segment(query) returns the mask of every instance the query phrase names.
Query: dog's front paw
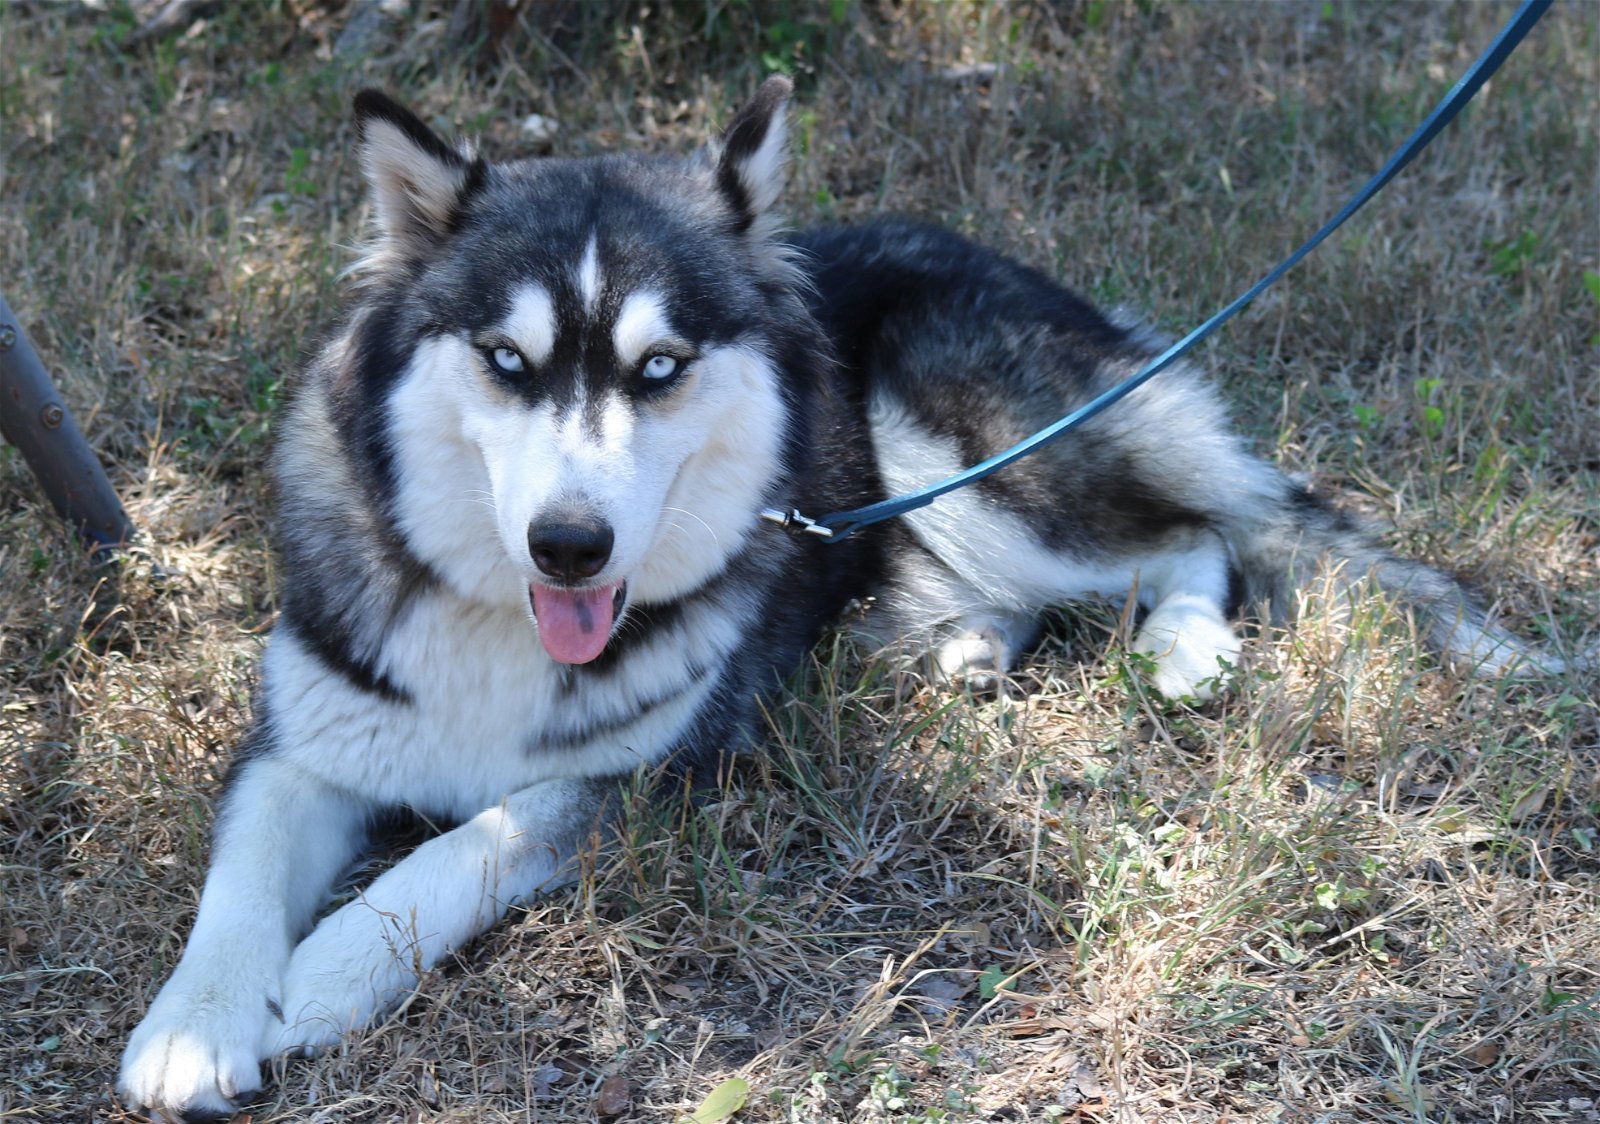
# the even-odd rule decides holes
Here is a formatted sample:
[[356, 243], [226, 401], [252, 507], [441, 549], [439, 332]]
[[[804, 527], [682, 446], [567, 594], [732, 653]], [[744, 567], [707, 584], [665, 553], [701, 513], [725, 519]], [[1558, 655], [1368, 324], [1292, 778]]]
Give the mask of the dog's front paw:
[[117, 1090], [126, 1104], [148, 1110], [157, 1120], [195, 1122], [224, 1120], [233, 1115], [239, 1102], [260, 1089], [259, 1046], [269, 1015], [266, 995], [251, 987], [247, 992], [219, 980], [206, 981], [184, 976], [183, 969], [165, 986], [130, 1039], [122, 1058]]
[[419, 956], [409, 920], [380, 910], [358, 898], [329, 915], [295, 949], [284, 980], [283, 1024], [268, 1037], [267, 1052], [274, 1055], [285, 1053], [310, 1056], [331, 1046], [350, 1031], [367, 1026], [373, 1019], [392, 1008], [412, 990], [418, 978]]

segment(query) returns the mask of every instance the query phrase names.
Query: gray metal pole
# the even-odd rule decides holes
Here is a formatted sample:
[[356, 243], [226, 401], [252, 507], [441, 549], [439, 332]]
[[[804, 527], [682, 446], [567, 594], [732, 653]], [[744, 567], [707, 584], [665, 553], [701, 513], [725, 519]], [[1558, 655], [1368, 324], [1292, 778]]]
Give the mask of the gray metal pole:
[[56, 511], [93, 545], [97, 556], [132, 541], [133, 528], [93, 451], [86, 442], [10, 308], [0, 294], [0, 436], [20, 450]]

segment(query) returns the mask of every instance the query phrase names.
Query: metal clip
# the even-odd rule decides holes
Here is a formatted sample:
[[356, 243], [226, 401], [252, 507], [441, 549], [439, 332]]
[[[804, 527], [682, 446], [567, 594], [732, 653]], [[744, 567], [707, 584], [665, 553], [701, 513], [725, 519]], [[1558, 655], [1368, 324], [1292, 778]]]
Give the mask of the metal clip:
[[811, 534], [826, 538], [832, 537], [834, 532], [831, 528], [805, 516], [796, 509], [786, 511], [771, 508], [760, 511], [760, 518], [776, 524], [787, 530]]

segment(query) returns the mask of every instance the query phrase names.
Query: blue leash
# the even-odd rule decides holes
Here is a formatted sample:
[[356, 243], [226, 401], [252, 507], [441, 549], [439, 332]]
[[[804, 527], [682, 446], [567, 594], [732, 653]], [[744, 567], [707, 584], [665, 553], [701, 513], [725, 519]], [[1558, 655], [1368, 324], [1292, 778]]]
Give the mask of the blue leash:
[[796, 510], [763, 509], [760, 517], [791, 530], [818, 536], [827, 542], [840, 542], [862, 528], [928, 505], [942, 495], [982, 479], [1059, 438], [1106, 409], [1177, 360], [1271, 286], [1365, 204], [1420, 153], [1478, 92], [1549, 8], [1553, 0], [1524, 0], [1522, 7], [1417, 130], [1368, 183], [1325, 226], [1252, 287], [1136, 373], [1063, 418], [1007, 450], [953, 476], [898, 497], [811, 520]]

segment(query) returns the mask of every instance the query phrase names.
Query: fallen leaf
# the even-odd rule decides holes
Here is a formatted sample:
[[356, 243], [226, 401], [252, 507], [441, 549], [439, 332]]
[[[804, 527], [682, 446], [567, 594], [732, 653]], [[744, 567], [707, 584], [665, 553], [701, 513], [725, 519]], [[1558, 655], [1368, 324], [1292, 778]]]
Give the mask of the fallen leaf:
[[1425, 1087], [1420, 1085], [1404, 1089], [1396, 1088], [1393, 1084], [1385, 1083], [1382, 1088], [1382, 1094], [1384, 1098], [1394, 1104], [1410, 1107], [1415, 1105], [1419, 1099], [1425, 1107], [1432, 1105], [1434, 1098], [1433, 1093]]
[[978, 948], [988, 945], [992, 939], [991, 928], [985, 921], [976, 920], [966, 924], [964, 928], [952, 931], [952, 936], [964, 944], [972, 948]]
[[994, 964], [979, 975], [980, 996], [985, 1000], [992, 999], [1001, 990], [1007, 987], [1016, 977], [1017, 973], [1008, 972], [1002, 967]]
[[931, 1015], [940, 1016], [947, 1014], [956, 1007], [960, 999], [972, 991], [972, 982], [967, 978], [940, 973], [927, 975], [917, 982], [916, 989], [924, 998], [923, 1006]]
[[969, 978], [943, 973], [927, 975], [917, 982], [917, 990], [925, 995], [941, 998], [956, 999], [964, 996], [972, 990], [972, 984]]
[[1516, 802], [1508, 815], [1511, 822], [1520, 823], [1541, 811], [1546, 803], [1551, 789], [1547, 786], [1541, 786], [1527, 793]]
[[1072, 1079], [1081, 1095], [1086, 1099], [1103, 1099], [1105, 1095], [1105, 1090], [1094, 1070], [1086, 1066], [1082, 1066], [1075, 1071]]
[[1035, 1037], [1046, 1034], [1060, 1027], [1058, 1020], [1035, 1018], [1029, 1018], [1001, 1025], [1001, 1030], [1010, 1037], [1017, 1038]]
[[742, 1079], [732, 1078], [714, 1088], [690, 1118], [696, 1124], [717, 1124], [731, 1117], [743, 1107], [748, 1097], [749, 1089], [748, 1083]]

